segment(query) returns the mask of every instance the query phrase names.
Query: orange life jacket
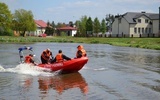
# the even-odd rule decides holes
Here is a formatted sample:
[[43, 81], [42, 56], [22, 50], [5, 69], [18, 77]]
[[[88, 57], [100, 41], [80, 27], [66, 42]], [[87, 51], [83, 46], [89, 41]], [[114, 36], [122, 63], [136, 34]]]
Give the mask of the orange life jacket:
[[86, 52], [83, 48], [81, 51], [82, 51], [82, 57], [85, 57], [86, 56]]
[[56, 62], [62, 62], [63, 60], [62, 53], [60, 53], [56, 55]]
[[77, 50], [76, 57], [78, 56], [78, 52], [80, 50], [82, 53], [82, 57], [86, 56], [86, 52], [83, 47], [84, 46], [80, 45], [76, 48], [79, 50]]
[[[82, 57], [85, 57], [86, 55], [86, 51], [83, 49], [79, 50], [82, 52]], [[76, 54], [76, 58], [78, 55], [78, 53], [79, 49]]]
[[[47, 52], [47, 50], [43, 51], [43, 53], [41, 55], [43, 59], [48, 60], [50, 59], [51, 53], [52, 52]], [[46, 54], [46, 55], [45, 56], [45, 54]]]
[[26, 56], [25, 59], [25, 63], [31, 63], [30, 60], [31, 62], [32, 58], [31, 56]]

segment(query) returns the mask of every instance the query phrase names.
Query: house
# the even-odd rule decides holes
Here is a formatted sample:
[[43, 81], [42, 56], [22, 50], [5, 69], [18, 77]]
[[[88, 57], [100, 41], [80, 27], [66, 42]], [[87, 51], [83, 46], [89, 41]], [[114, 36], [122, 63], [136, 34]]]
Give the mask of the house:
[[35, 36], [40, 36], [45, 33], [45, 30], [47, 26], [47, 23], [42, 20], [34, 20], [37, 27], [36, 31], [33, 32], [29, 32], [28, 35]]
[[37, 28], [37, 29], [34, 33], [34, 35], [38, 36], [42, 34], [44, 34], [45, 30], [47, 26], [47, 23], [42, 20], [35, 20], [35, 21]]
[[77, 28], [69, 26], [64, 26], [66, 27], [57, 28], [57, 35], [63, 35], [61, 33], [63, 32], [67, 34], [67, 36], [75, 36], [77, 32]]
[[128, 12], [122, 15], [119, 15], [115, 16], [115, 20], [112, 25], [112, 37], [160, 37], [159, 28], [159, 14], [152, 13], [140, 12], [142, 13], [134, 12]]

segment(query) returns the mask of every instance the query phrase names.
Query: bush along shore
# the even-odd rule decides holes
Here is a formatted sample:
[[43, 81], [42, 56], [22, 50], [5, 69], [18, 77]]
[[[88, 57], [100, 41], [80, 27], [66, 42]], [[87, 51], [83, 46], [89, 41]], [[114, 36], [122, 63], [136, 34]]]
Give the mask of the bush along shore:
[[67, 43], [79, 43], [96, 44], [108, 44], [118, 46], [133, 47], [140, 48], [151, 49], [160, 50], [160, 38], [110, 38], [94, 37], [87, 37], [89, 38], [81, 37], [69, 37], [71, 36], [62, 37], [58, 36], [54, 37], [22, 37], [6, 36], [0, 36], [0, 43], [28, 43], [45, 42], [50, 42]]

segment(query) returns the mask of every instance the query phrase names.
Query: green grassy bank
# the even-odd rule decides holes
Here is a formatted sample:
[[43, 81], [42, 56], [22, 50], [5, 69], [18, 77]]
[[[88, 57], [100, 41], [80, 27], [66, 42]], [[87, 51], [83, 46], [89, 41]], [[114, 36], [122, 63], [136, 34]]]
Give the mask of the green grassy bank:
[[160, 38], [107, 38], [91, 37], [87, 38], [77, 37], [18, 37], [4, 36], [0, 36], [0, 43], [26, 43], [43, 42], [53, 42], [74, 43], [85, 43], [90, 44], [88, 43], [97, 44], [108, 44], [118, 46], [122, 46], [131, 47], [142, 48], [151, 49], [160, 50]]

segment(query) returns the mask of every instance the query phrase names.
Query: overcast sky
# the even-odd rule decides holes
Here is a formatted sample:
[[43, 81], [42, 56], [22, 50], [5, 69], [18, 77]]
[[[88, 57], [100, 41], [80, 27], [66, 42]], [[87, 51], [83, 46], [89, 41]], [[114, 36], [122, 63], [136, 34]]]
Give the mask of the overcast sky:
[[55, 23], [62, 22], [69, 23], [69, 21], [71, 21], [75, 22], [76, 20], [80, 20], [81, 17], [85, 15], [89, 16], [93, 19], [92, 20], [96, 17], [100, 20], [103, 20], [101, 19], [105, 18], [106, 14], [111, 14], [115, 15], [119, 14], [123, 14], [127, 12], [139, 12], [143, 11], [151, 13], [159, 13], [160, 1], [160, 0], [0, 0], [0, 2], [2, 2], [6, 4], [13, 14], [15, 12], [13, 11], [20, 9], [31, 10], [34, 16], [34, 19], [39, 20], [44, 20], [45, 22], [50, 21], [50, 22], [54, 21]]

